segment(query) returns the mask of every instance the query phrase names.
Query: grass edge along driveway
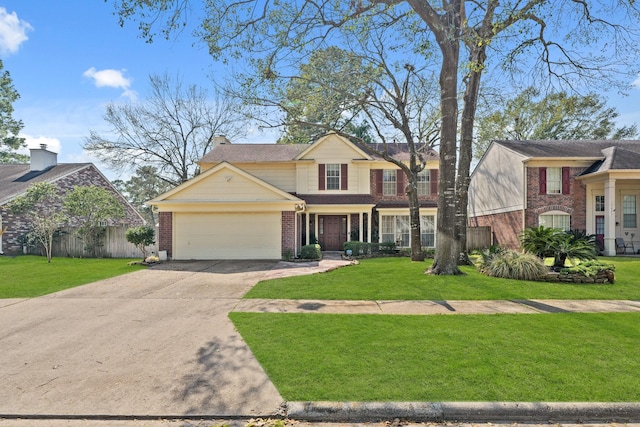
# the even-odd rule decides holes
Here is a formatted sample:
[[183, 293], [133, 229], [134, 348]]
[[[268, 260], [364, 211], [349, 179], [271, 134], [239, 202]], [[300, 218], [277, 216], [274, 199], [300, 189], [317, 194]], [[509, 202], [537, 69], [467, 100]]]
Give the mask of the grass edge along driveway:
[[27, 255], [11, 257], [0, 256], [0, 299], [7, 298], [30, 298], [44, 295], [81, 285], [143, 269], [145, 266], [128, 264], [133, 259], [102, 258], [98, 259], [90, 258], [53, 258], [51, 263], [47, 263], [46, 257]]
[[433, 261], [419, 262], [412, 262], [407, 258], [391, 258], [361, 259], [359, 264], [340, 268], [329, 272], [303, 276], [288, 277], [261, 281], [246, 294], [244, 298], [289, 299], [368, 300], [502, 300], [525, 299], [571, 299], [640, 300], [640, 258], [599, 258], [602, 261], [616, 265], [616, 284], [575, 284], [522, 281], [495, 278], [482, 275], [472, 266], [460, 267], [467, 274], [460, 276], [434, 276], [423, 274]]
[[[640, 368], [637, 347], [640, 342], [640, 313], [585, 313], [428, 316], [244, 313], [233, 312], [229, 316], [285, 400], [377, 401], [640, 401], [640, 380], [636, 374]], [[406, 300], [559, 299], [640, 299], [640, 260], [629, 258], [606, 258], [601, 260], [616, 264], [616, 283], [612, 285], [575, 285], [496, 279], [480, 275], [473, 267], [462, 267], [467, 276], [443, 277], [423, 275], [428, 263], [413, 263], [404, 258], [361, 260], [360, 265], [342, 268], [326, 273], [264, 281], [255, 286], [244, 298]]]
[[640, 313], [498, 314], [492, 315], [420, 316], [246, 313], [230, 313], [231, 319], [285, 400], [300, 401], [571, 401], [611, 402], [640, 400], [640, 360], [637, 356], [637, 347], [640, 342]]

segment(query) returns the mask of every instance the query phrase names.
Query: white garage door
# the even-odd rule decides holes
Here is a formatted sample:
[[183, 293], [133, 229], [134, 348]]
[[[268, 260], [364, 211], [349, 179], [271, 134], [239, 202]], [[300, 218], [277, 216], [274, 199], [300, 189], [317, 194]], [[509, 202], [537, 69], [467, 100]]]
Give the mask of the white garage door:
[[174, 244], [173, 259], [192, 259], [281, 259], [281, 213], [267, 213], [174, 213]]

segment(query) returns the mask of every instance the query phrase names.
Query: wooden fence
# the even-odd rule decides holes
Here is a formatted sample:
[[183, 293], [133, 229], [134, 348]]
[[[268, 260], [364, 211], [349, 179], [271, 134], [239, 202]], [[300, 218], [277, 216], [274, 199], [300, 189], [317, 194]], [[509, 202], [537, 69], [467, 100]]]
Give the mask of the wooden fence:
[[467, 227], [467, 250], [482, 249], [490, 247], [492, 244], [492, 231], [490, 226], [480, 226], [476, 227]]
[[[106, 228], [106, 233], [102, 241], [102, 245], [97, 248], [95, 256], [103, 258], [142, 258], [142, 253], [132, 244], [128, 242], [125, 237], [125, 232], [130, 227], [124, 226], [110, 226]], [[77, 229], [73, 227], [63, 227], [55, 238], [53, 244], [52, 255], [62, 257], [93, 257], [95, 253], [86, 250], [84, 241], [77, 236], [76, 231]], [[152, 252], [157, 253], [155, 245], [148, 247], [148, 253]], [[37, 251], [41, 250], [38, 247]]]

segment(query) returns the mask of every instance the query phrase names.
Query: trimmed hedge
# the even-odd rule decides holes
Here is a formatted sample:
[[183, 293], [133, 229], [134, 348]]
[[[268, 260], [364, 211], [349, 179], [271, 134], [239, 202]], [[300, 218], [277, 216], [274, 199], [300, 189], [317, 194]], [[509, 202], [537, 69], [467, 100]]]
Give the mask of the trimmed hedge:
[[321, 248], [319, 244], [310, 244], [302, 247], [300, 257], [301, 259], [318, 260], [322, 259]]
[[370, 255], [376, 253], [391, 254], [396, 253], [397, 249], [395, 242], [373, 243], [354, 241], [349, 241], [344, 243], [344, 251], [352, 250], [352, 256]]

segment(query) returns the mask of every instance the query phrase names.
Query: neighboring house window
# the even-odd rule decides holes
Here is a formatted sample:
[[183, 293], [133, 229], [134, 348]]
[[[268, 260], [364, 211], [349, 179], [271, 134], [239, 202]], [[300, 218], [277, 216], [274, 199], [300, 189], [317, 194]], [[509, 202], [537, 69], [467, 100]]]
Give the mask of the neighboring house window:
[[604, 212], [605, 210], [605, 199], [603, 195], [599, 195], [601, 196], [595, 196], [595, 211], [598, 212]]
[[637, 221], [636, 208], [636, 195], [623, 195], [623, 228], [636, 228]]
[[417, 178], [417, 187], [418, 195], [421, 196], [430, 195], [431, 191], [430, 176], [431, 174], [429, 169], [425, 169], [418, 173]]
[[318, 174], [319, 190], [348, 190], [348, 164], [318, 164]]
[[397, 170], [392, 170], [384, 169], [383, 172], [383, 195], [388, 196], [393, 196], [397, 194]]
[[564, 167], [560, 168], [556, 167], [541, 167], [539, 170], [539, 189], [540, 194], [570, 194], [570, 167]]
[[562, 186], [561, 169], [553, 167], [554, 168], [547, 168], [547, 194], [560, 194], [561, 192]]
[[[382, 217], [382, 231], [381, 236], [382, 242], [395, 242], [402, 247], [410, 247], [410, 219], [408, 215], [386, 215]], [[435, 217], [430, 215], [420, 217], [421, 223], [421, 243], [423, 247], [435, 247]]]
[[547, 213], [539, 216], [539, 225], [549, 228], [556, 228], [568, 231], [570, 230], [570, 215], [565, 213], [557, 212], [553, 212], [551, 213]]

